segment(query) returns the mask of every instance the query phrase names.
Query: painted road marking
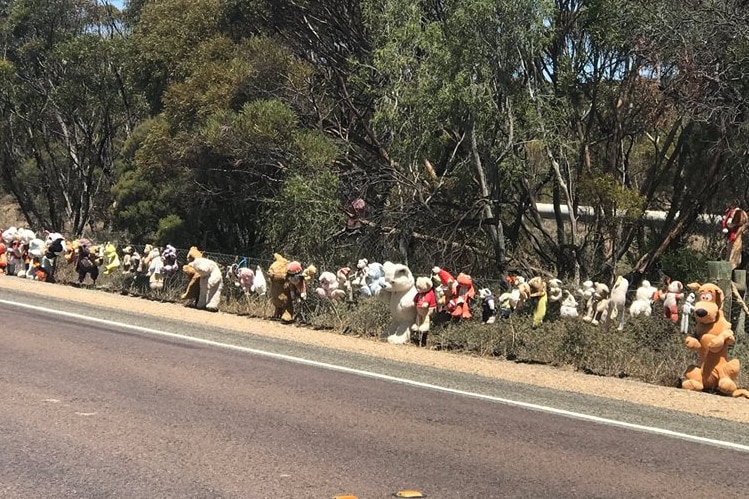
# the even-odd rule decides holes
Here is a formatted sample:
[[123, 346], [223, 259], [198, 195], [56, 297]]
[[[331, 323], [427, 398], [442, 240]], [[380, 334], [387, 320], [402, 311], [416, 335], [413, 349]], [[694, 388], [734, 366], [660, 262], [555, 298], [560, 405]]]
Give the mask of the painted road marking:
[[637, 424], [531, 403], [463, 390], [455, 389], [394, 376], [322, 362], [246, 347], [149, 328], [108, 320], [90, 317], [79, 314], [19, 303], [0, 299], [0, 304], [38, 311], [43, 311], [49, 314], [136, 331], [143, 333], [159, 336], [271, 358], [341, 372], [422, 388], [479, 399], [581, 420], [660, 435], [749, 453], [749, 445], [697, 436], [656, 427]]

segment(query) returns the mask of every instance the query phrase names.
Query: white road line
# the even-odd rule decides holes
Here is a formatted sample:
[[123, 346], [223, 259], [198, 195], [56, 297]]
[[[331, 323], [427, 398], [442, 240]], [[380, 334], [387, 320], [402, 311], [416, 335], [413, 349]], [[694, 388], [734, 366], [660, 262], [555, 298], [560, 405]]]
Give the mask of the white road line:
[[232, 350], [320, 368], [353, 374], [406, 385], [495, 402], [517, 407], [618, 427], [666, 436], [745, 452], [749, 452], [749, 445], [697, 436], [656, 427], [635, 424], [537, 404], [513, 400], [495, 396], [451, 388], [359, 369], [352, 368], [246, 347], [138, 326], [102, 319], [94, 318], [74, 313], [62, 311], [0, 299], [0, 304], [44, 312], [74, 319], [132, 330], [148, 334], [162, 336], [189, 342]]

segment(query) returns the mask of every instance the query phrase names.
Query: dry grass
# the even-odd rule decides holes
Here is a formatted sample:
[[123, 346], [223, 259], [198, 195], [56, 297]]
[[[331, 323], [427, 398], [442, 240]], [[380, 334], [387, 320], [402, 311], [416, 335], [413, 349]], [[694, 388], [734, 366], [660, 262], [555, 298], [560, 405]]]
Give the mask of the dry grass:
[[[455, 322], [444, 316], [435, 317], [428, 344], [429, 348], [504, 359], [522, 363], [539, 363], [601, 376], [628, 378], [663, 386], [678, 386], [681, 375], [688, 365], [697, 361], [696, 356], [683, 347], [683, 337], [676, 325], [660, 317], [657, 309], [651, 317], [628, 318], [623, 331], [612, 330], [607, 333], [578, 319], [561, 319], [551, 308], [548, 321], [534, 329], [529, 311], [520, 311], [507, 320], [499, 320], [493, 325], [482, 324], [479, 319], [481, 310], [474, 309], [474, 320]], [[357, 303], [329, 302], [312, 295], [303, 304], [297, 317], [298, 324], [333, 333], [375, 338], [380, 336], [389, 319], [389, 311], [385, 304], [376, 299], [361, 299]], [[96, 288], [161, 301], [177, 302], [188, 280], [181, 272], [168, 277], [162, 290], [150, 290], [147, 276], [124, 275], [118, 272], [111, 275], [101, 275]], [[226, 280], [220, 308], [223, 312], [260, 318], [270, 318], [272, 310], [267, 297], [247, 296], [233, 282]], [[739, 379], [739, 386], [749, 386], [749, 349], [745, 335], [739, 337], [731, 355], [740, 359], [744, 366]], [[69, 265], [62, 264], [55, 275], [60, 284], [72, 284], [78, 279]]]

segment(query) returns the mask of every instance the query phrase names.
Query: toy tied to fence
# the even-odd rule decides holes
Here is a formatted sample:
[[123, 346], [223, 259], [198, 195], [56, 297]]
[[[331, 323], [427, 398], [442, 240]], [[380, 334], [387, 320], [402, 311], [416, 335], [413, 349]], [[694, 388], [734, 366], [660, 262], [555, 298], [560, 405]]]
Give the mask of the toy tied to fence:
[[724, 214], [721, 220], [722, 232], [727, 236], [727, 245], [726, 249], [727, 259], [733, 268], [737, 267], [741, 264], [743, 244], [743, 235], [747, 228], [749, 221], [749, 217], [744, 210], [735, 206], [730, 206]]
[[696, 300], [693, 314], [695, 321], [694, 334], [686, 337], [685, 347], [697, 353], [699, 357], [699, 365], [692, 365], [686, 371], [681, 385], [685, 389], [698, 391], [715, 390], [726, 395], [749, 398], [749, 391], [737, 388], [736, 381], [740, 371], [740, 363], [738, 359], [728, 360], [728, 348], [736, 342], [729, 321], [725, 319], [722, 309], [724, 294], [720, 287], [711, 283], [701, 285], [694, 283], [689, 285], [689, 289], [696, 289]]

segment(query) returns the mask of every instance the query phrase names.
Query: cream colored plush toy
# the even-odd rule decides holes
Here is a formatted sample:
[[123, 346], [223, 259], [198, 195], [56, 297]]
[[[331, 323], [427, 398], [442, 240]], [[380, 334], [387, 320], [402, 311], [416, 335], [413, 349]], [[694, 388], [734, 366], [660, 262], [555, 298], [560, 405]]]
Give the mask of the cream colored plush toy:
[[389, 305], [391, 313], [391, 322], [382, 335], [389, 343], [398, 344], [407, 344], [410, 340], [411, 326], [416, 322], [416, 306], [414, 299], [417, 293], [414, 278], [410, 269], [405, 265], [387, 261], [382, 265], [385, 273], [384, 284], [377, 292], [377, 297]]
[[187, 265], [193, 269], [199, 276], [199, 283], [200, 287], [199, 296], [197, 303], [197, 308], [212, 311], [218, 311], [223, 287], [223, 276], [218, 264], [214, 261], [204, 257], [196, 258]]
[[431, 317], [436, 309], [437, 305], [435, 292], [433, 288], [433, 280], [429, 277], [418, 277], [415, 284], [417, 292], [414, 298], [414, 303], [416, 308], [415, 321], [410, 330], [418, 335], [416, 339], [420, 346], [426, 346], [427, 342], [427, 337], [430, 330], [431, 321]]
[[608, 305], [608, 312], [602, 325], [603, 331], [608, 331], [613, 321], [617, 321], [617, 330], [620, 331], [624, 330], [626, 297], [629, 286], [629, 281], [622, 276], [618, 276], [611, 290]]

